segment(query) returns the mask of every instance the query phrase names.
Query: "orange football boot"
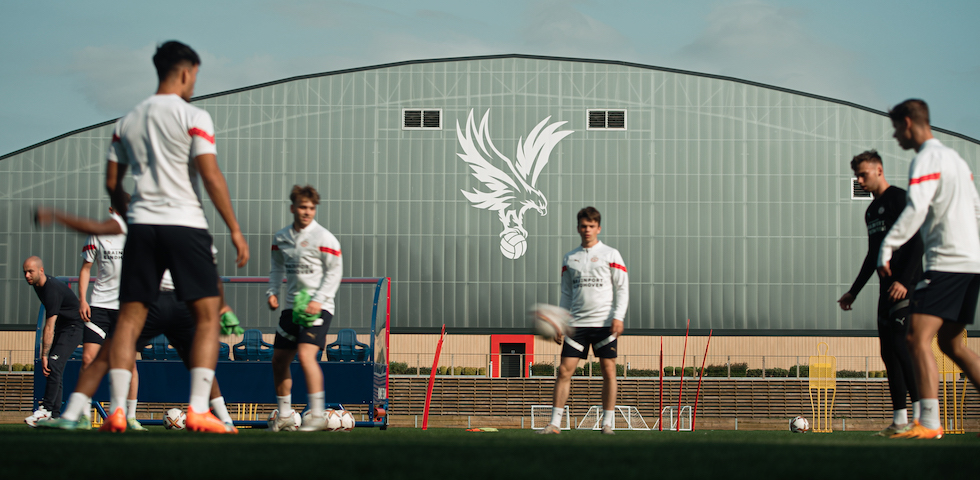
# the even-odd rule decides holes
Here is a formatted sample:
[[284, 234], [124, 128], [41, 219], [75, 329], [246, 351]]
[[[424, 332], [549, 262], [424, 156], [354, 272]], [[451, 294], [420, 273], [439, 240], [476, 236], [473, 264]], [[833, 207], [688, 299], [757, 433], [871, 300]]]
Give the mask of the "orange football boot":
[[104, 422], [99, 429], [99, 431], [106, 432], [125, 432], [127, 428], [127, 421], [125, 412], [122, 407], [117, 407], [116, 410], [105, 418]]
[[210, 410], [204, 413], [196, 413], [188, 406], [186, 417], [186, 429], [190, 431], [212, 433], [223, 433], [238, 434], [237, 428], [232, 425], [228, 425], [224, 423], [212, 414]]
[[926, 439], [941, 439], [944, 433], [943, 429], [941, 426], [937, 429], [930, 429], [923, 426], [916, 420], [913, 427], [903, 433], [899, 433], [892, 436], [889, 438], [903, 438]]

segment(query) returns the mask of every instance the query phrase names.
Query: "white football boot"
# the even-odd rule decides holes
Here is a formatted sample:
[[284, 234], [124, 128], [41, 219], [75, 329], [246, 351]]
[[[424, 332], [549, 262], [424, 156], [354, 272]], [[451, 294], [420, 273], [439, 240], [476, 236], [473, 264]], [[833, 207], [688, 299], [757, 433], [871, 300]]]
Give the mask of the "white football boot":
[[41, 420], [51, 418], [51, 412], [42, 406], [34, 411], [32, 415], [25, 418], [25, 423], [33, 428], [37, 426], [37, 422]]
[[299, 431], [321, 431], [326, 429], [327, 424], [327, 420], [326, 416], [322, 416], [308, 415], [304, 420], [302, 425], [299, 429]]
[[274, 432], [277, 432], [285, 430], [295, 430], [297, 426], [294, 421], [292, 414], [284, 416], [279, 412], [276, 412], [275, 418], [269, 422], [269, 429]]

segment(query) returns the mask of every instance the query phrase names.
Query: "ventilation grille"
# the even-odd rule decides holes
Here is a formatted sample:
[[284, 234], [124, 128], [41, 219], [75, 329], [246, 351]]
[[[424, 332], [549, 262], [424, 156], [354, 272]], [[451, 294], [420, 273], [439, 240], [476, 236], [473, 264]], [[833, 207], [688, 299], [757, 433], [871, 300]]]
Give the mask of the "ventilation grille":
[[851, 178], [851, 199], [854, 200], [872, 199], [872, 194], [868, 191], [863, 189], [856, 178]]
[[441, 115], [441, 109], [402, 109], [403, 123], [403, 129], [410, 130], [442, 130]]
[[625, 110], [601, 110], [591, 109], [587, 111], [587, 130], [626, 130], [627, 126]]

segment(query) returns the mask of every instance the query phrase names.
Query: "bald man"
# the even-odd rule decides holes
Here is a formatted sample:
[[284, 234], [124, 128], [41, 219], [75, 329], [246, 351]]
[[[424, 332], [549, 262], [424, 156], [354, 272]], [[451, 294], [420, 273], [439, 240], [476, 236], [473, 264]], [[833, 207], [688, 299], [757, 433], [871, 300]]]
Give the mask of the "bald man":
[[35, 255], [24, 261], [23, 270], [27, 283], [32, 285], [45, 310], [45, 318], [42, 333], [40, 357], [42, 372], [47, 378], [44, 396], [38, 409], [24, 421], [31, 427], [35, 427], [38, 420], [51, 417], [56, 418], [60, 416], [62, 401], [62, 379], [65, 366], [72, 353], [82, 341], [83, 323], [79, 315], [79, 302], [73, 291], [65, 283], [45, 274], [42, 260]]

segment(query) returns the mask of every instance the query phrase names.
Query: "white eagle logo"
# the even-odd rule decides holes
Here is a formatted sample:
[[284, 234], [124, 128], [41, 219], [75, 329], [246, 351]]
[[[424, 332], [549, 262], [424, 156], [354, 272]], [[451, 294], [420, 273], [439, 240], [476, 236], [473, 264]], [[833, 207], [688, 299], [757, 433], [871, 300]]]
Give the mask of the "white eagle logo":
[[549, 124], [550, 116], [538, 123], [525, 138], [519, 139], [516, 150], [516, 164], [495, 147], [490, 137], [488, 125], [489, 109], [483, 116], [478, 128], [475, 122], [472, 108], [468, 116], [465, 135], [457, 121], [457, 135], [463, 151], [457, 155], [472, 168], [472, 175], [483, 184], [485, 190], [475, 189], [471, 191], [461, 190], [462, 194], [477, 208], [496, 211], [504, 229], [499, 235], [501, 252], [506, 258], [514, 260], [520, 258], [527, 250], [526, 240], [528, 233], [523, 226], [524, 216], [527, 210], [534, 209], [542, 216], [546, 216], [548, 202], [543, 193], [535, 187], [540, 174], [549, 161], [550, 154], [559, 141], [574, 132], [570, 130], [557, 131], [566, 121]]

